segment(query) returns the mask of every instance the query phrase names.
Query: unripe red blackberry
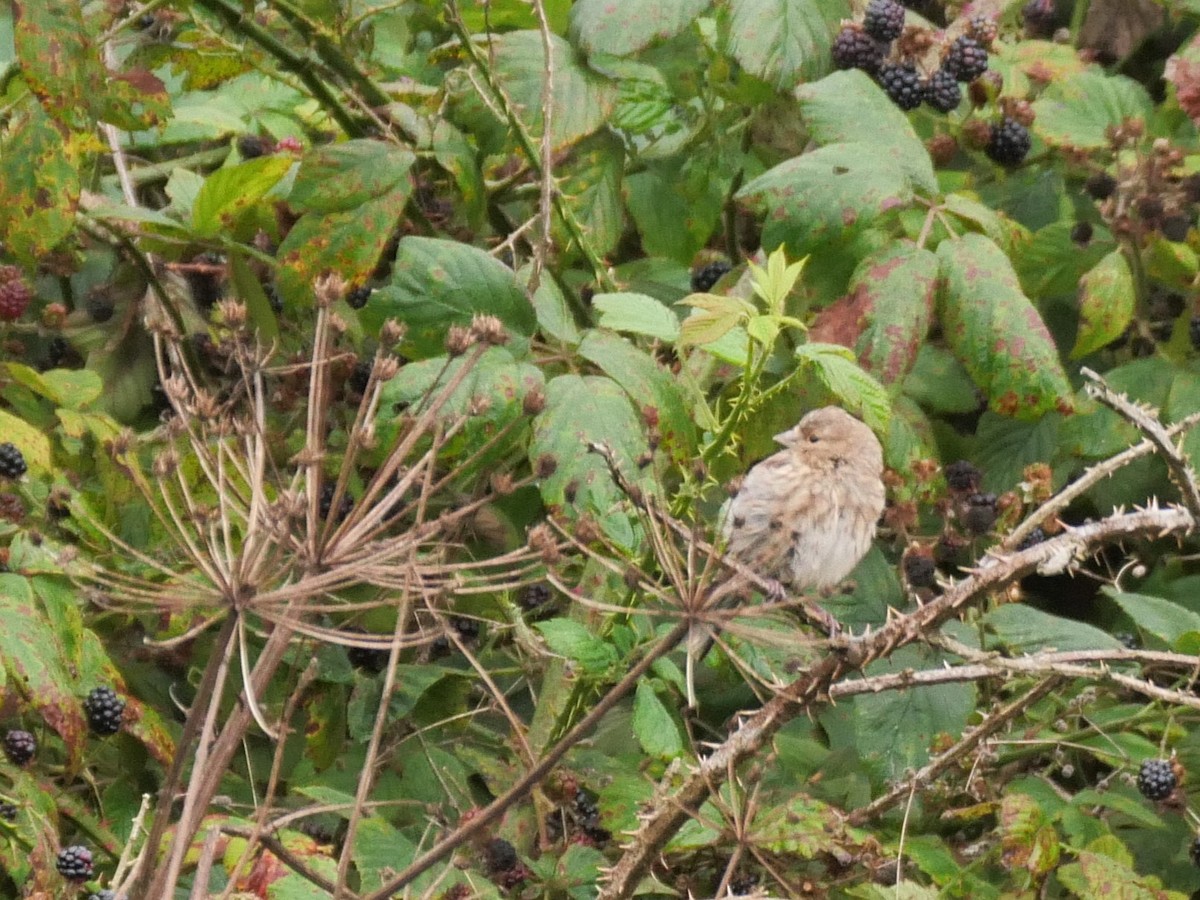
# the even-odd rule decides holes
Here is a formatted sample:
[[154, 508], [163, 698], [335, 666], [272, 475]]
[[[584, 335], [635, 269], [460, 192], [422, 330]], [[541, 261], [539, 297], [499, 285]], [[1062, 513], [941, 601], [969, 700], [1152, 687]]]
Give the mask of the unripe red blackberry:
[[22, 316], [27, 309], [32, 298], [32, 291], [26, 283], [21, 269], [15, 266], [6, 265], [0, 267], [0, 320], [7, 321], [14, 321]]
[[83, 705], [89, 728], [94, 735], [107, 736], [117, 733], [120, 729], [126, 704], [110, 687], [98, 687], [90, 691]]
[[1165, 759], [1146, 759], [1141, 764], [1137, 778], [1137, 786], [1142, 795], [1150, 800], [1157, 801], [1165, 800], [1174, 792], [1177, 785], [1177, 779], [1170, 761]]
[[4, 737], [3, 746], [5, 754], [12, 763], [17, 766], [24, 766], [34, 757], [37, 747], [36, 739], [32, 733], [22, 730], [14, 729], [8, 731]]
[[58, 854], [56, 860], [56, 868], [60, 875], [69, 881], [82, 882], [90, 878], [94, 871], [92, 853], [88, 848], [78, 845], [74, 845], [62, 849]]

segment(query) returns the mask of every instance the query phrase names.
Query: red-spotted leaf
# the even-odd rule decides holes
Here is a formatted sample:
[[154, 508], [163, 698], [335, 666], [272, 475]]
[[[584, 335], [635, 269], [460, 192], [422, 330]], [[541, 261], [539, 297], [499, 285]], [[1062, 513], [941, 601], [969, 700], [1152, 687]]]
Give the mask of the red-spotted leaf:
[[1119, 250], [1114, 250], [1107, 255], [1082, 278], [1079, 291], [1080, 323], [1076, 341], [1071, 353], [1071, 359], [1078, 359], [1106, 345], [1121, 335], [1132, 320], [1136, 301], [1133, 277], [1124, 254]]
[[903, 208], [912, 200], [913, 194], [909, 178], [895, 160], [880, 152], [878, 143], [835, 143], [785, 161], [752, 180], [739, 191], [736, 198], [765, 216], [763, 246], [774, 247], [783, 243], [794, 253], [800, 254], [818, 244], [836, 238], [847, 238], [889, 211]]
[[353, 140], [319, 147], [304, 157], [288, 198], [290, 203], [306, 211], [331, 212], [356, 209], [364, 203], [397, 189], [407, 192], [408, 172], [416, 159], [412, 153], [381, 141], [369, 140]]
[[911, 370], [932, 318], [937, 282], [938, 260], [932, 252], [908, 243], [900, 243], [872, 253], [859, 264], [851, 278], [849, 296], [838, 303], [848, 303], [861, 317], [861, 334], [855, 346], [860, 363], [886, 385], [898, 384]]
[[193, 228], [199, 236], [209, 237], [230, 231], [242, 213], [261, 200], [287, 173], [293, 162], [285, 156], [265, 156], [215, 171], [206, 179], [195, 200], [192, 212]]
[[27, 116], [15, 116], [0, 146], [0, 234], [7, 250], [23, 262], [33, 264], [62, 241], [73, 228], [81, 189], [74, 140], [37, 105], [27, 105]]
[[653, 2], [623, 3], [616, 0], [578, 0], [572, 7], [570, 13], [570, 33], [573, 40], [589, 54], [597, 52], [615, 55], [630, 55], [657, 40], [671, 37], [685, 29], [709, 4], [709, 0], [653, 0]]
[[1032, 420], [1051, 410], [1073, 411], [1072, 392], [1051, 335], [1034, 306], [1024, 294], [1010, 261], [995, 243], [980, 234], [967, 234], [958, 239], [941, 242], [937, 251], [942, 286], [938, 307], [947, 344], [989, 400], [990, 408], [1001, 415]]
[[74, 126], [82, 126], [89, 114], [98, 113], [105, 93], [106, 73], [96, 45], [89, 36], [95, 32], [85, 25], [80, 3], [34, 1], [16, 3], [13, 38], [23, 77], [48, 112], [57, 119]]
[[845, 0], [733, 0], [730, 5], [730, 52], [748, 72], [780, 88], [791, 88], [803, 77], [812, 77], [827, 68], [833, 32], [839, 20], [852, 12]]

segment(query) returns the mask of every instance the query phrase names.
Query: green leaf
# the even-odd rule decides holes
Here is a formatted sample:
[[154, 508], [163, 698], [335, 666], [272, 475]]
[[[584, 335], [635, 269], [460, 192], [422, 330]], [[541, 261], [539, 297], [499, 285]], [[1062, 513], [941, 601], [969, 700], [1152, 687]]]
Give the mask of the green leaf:
[[73, 229], [81, 189], [76, 141], [46, 116], [40, 106], [31, 105], [26, 116], [14, 116], [0, 145], [0, 231], [7, 249], [22, 262], [33, 265], [63, 240]]
[[1153, 110], [1153, 105], [1144, 87], [1126, 76], [1109, 76], [1094, 67], [1051, 81], [1042, 95], [1033, 105], [1036, 114], [1033, 129], [1048, 144], [1079, 149], [1098, 149], [1109, 145], [1108, 131], [1131, 119], [1148, 120]]
[[0, 658], [10, 682], [44, 721], [63, 739], [72, 760], [77, 762], [86, 741], [86, 728], [81, 704], [70, 688], [70, 680], [63, 662], [62, 649], [55, 631], [40, 613], [28, 580], [15, 574], [0, 574], [0, 619], [5, 623], [0, 632]]
[[793, 253], [800, 254], [828, 240], [844, 240], [890, 211], [907, 206], [914, 197], [908, 176], [888, 155], [881, 153], [878, 143], [840, 143], [829, 145], [783, 162], [747, 183], [735, 197], [765, 217], [763, 246], [773, 248], [784, 242]]
[[[617, 92], [615, 83], [589, 69], [573, 47], [561, 37], [551, 34], [550, 41], [553, 64], [552, 120], [552, 144], [558, 149], [602, 128], [611, 113]], [[535, 139], [541, 136], [545, 63], [542, 36], [537, 30], [511, 32], [493, 37], [490, 50], [493, 55], [495, 74], [522, 121]]]
[[611, 645], [593, 634], [581, 623], [570, 619], [556, 618], [534, 625], [552, 650], [576, 663], [586, 672], [594, 674], [602, 674], [617, 663], [617, 653]]
[[[863, 144], [873, 148], [877, 158], [887, 159], [905, 173], [914, 186], [929, 194], [938, 192], [938, 182], [928, 153], [909, 120], [867, 74], [857, 70], [834, 73], [816, 82], [801, 85], [796, 92], [803, 118], [813, 140], [822, 145], [837, 143]], [[851, 108], [855, 115], [846, 114]]]
[[992, 610], [983, 617], [983, 624], [993, 637], [989, 642], [989, 649], [999, 646], [1021, 653], [1032, 653], [1042, 650], [1063, 651], [1116, 648], [1121, 646], [1119, 641], [1096, 627], [1077, 621], [1056, 616], [1022, 604], [1009, 604]]
[[352, 853], [355, 866], [362, 880], [362, 887], [367, 890], [378, 889], [388, 882], [397, 870], [407, 865], [416, 856], [416, 847], [408, 838], [385, 819], [377, 815], [364, 818], [359, 822]]
[[912, 370], [904, 382], [904, 393], [927, 409], [937, 412], [956, 414], [969, 413], [979, 408], [981, 401], [977, 389], [962, 365], [946, 349], [925, 341], [919, 348]]
[[617, 463], [629, 478], [637, 471], [636, 461], [647, 451], [642, 422], [623, 390], [609, 378], [596, 376], [561, 375], [547, 382], [547, 405], [535, 421], [529, 453], [534, 469], [548, 463], [555, 470], [539, 485], [543, 499], [549, 507], [561, 508], [573, 516], [583, 513], [595, 515], [617, 540], [632, 541], [627, 517], [618, 506], [623, 496], [614, 483], [606, 464], [599, 455], [588, 451], [588, 443], [605, 443], [613, 452]]
[[420, 357], [438, 353], [450, 324], [468, 325], [476, 314], [494, 315], [519, 335], [531, 335], [537, 326], [534, 311], [512, 271], [481, 249], [449, 240], [409, 236], [400, 241], [390, 285], [375, 292], [369, 305], [361, 314], [365, 327], [376, 329], [388, 318], [394, 317], [408, 325], [407, 343]]
[[406, 196], [408, 192], [407, 178], [416, 157], [412, 153], [381, 141], [363, 139], [318, 147], [303, 158], [288, 198], [290, 203], [304, 210], [328, 213], [355, 209], [361, 205], [399, 188]]
[[8, 363], [4, 367], [8, 377], [47, 399], [57, 406], [73, 410], [81, 410], [102, 395], [104, 388], [103, 383], [96, 373], [86, 370], [55, 369], [42, 373], [18, 363]]
[[[543, 335], [565, 344], [572, 345], [579, 343], [580, 333], [570, 307], [562, 290], [555, 279], [543, 277], [532, 299], [538, 326]], [[518, 274], [518, 282], [527, 286], [531, 269], [525, 266]]]
[[[330, 213], [307, 212], [291, 229], [276, 254], [280, 264], [277, 276], [278, 289], [291, 305], [306, 308], [311, 301], [312, 287], [317, 277], [328, 272], [335, 272], [351, 285], [362, 284], [376, 267], [404, 210], [407, 200], [408, 182], [404, 181], [401, 188], [365, 203], [357, 209]], [[378, 292], [362, 315], [364, 322], [371, 322], [371, 312], [378, 306]], [[383, 323], [381, 318], [373, 322], [376, 328]]]
[[[593, 136], [577, 145], [568, 164], [555, 171], [560, 192], [570, 198], [575, 217], [593, 251], [602, 255], [612, 252], [619, 240], [624, 227], [621, 189], [624, 167], [624, 147], [616, 136], [606, 133]], [[571, 245], [572, 237], [557, 214], [554, 219], [555, 244], [564, 247]]]
[[7, 411], [0, 410], [0, 434], [4, 435], [4, 440], [13, 444], [20, 450], [27, 464], [30, 473], [37, 474], [52, 472], [51, 447], [49, 439], [42, 431]]
[[597, 331], [589, 331], [579, 347], [579, 355], [596, 365], [625, 390], [640, 410], [643, 421], [655, 426], [661, 438], [661, 448], [678, 462], [686, 462], [694, 455], [696, 444], [695, 429], [689, 416], [679, 382], [660, 366], [646, 353], [620, 337]]
[[621, 56], [637, 52], [655, 41], [672, 37], [686, 28], [709, 4], [709, 0], [658, 0], [654, 2], [614, 3], [610, 0], [578, 0], [572, 7], [570, 13], [570, 35], [572, 40], [588, 53], [603, 53]]
[[723, 190], [729, 183], [729, 175], [706, 159], [693, 159], [680, 164], [679, 160], [667, 160], [625, 177], [625, 203], [641, 237], [644, 250], [649, 256], [664, 256], [689, 266], [695, 254], [703, 248], [717, 226], [722, 208]]
[[292, 160], [285, 156], [270, 155], [218, 170], [206, 179], [195, 200], [192, 211], [192, 221], [194, 232], [203, 237], [211, 237], [231, 231], [241, 214], [259, 202], [284, 176], [292, 166]]
[[752, 74], [778, 88], [789, 89], [803, 78], [810, 78], [828, 68], [834, 27], [839, 19], [850, 16], [849, 4], [841, 0], [822, 2], [815, 0], [731, 0], [729, 49], [739, 64]]
[[850, 279], [848, 304], [850, 313], [865, 316], [867, 324], [857, 343], [858, 358], [886, 385], [900, 383], [913, 368], [932, 319], [937, 282], [937, 258], [932, 252], [908, 243], [897, 243], [870, 254], [861, 262]]
[[1119, 605], [1140, 629], [1151, 634], [1172, 646], [1184, 635], [1193, 632], [1200, 632], [1200, 615], [1178, 604], [1160, 597], [1120, 591], [1106, 586], [1102, 591]]
[[642, 679], [638, 683], [634, 700], [632, 723], [634, 734], [646, 755], [660, 759], [671, 759], [683, 752], [683, 742], [677, 723], [648, 680]]
[[1070, 355], [1073, 360], [1083, 357], [1105, 346], [1123, 334], [1133, 317], [1136, 300], [1133, 276], [1122, 250], [1113, 250], [1081, 278], [1079, 300], [1081, 321], [1075, 343]]
[[710, 345], [718, 341], [743, 321], [756, 312], [753, 306], [737, 297], [706, 294], [692, 294], [680, 302], [693, 307], [693, 312], [682, 321], [678, 342], [680, 346], [695, 345]]
[[878, 434], [887, 434], [891, 413], [887, 391], [873, 376], [862, 370], [854, 360], [852, 352], [838, 344], [806, 343], [796, 349], [795, 356], [800, 361], [814, 366], [818, 379], [849, 409], [860, 414], [868, 426]]
[[604, 293], [595, 295], [592, 300], [592, 307], [599, 312], [598, 324], [609, 329], [637, 334], [672, 342], [678, 337], [680, 324], [678, 317], [668, 308], [657, 300], [644, 294], [632, 293]]
[[1032, 420], [1053, 409], [1066, 413], [1073, 409], [1072, 393], [1051, 336], [1036, 309], [1023, 293], [1008, 257], [989, 239], [979, 234], [967, 234], [958, 239], [941, 242], [937, 251], [943, 285], [939, 300], [939, 311], [947, 344], [989, 399], [989, 407], [1002, 415]]

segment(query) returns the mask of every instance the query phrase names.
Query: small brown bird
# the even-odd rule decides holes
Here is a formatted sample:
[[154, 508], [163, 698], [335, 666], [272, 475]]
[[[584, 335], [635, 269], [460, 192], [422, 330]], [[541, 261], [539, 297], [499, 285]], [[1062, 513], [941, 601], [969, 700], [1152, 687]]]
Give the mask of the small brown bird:
[[831, 587], [845, 578], [868, 551], [885, 504], [882, 449], [872, 430], [843, 410], [832, 406], [808, 412], [795, 427], [774, 437], [784, 448], [751, 468], [729, 506], [724, 525], [729, 554], [765, 578], [773, 578], [795, 589]]

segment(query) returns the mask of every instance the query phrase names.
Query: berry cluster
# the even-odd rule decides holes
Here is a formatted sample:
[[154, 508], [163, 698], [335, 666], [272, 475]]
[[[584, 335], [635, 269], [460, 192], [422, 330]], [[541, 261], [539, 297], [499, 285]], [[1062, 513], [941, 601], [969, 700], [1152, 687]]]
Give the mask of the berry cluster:
[[107, 736], [115, 734], [120, 730], [126, 704], [110, 687], [98, 687], [90, 691], [83, 705], [90, 732], [98, 736]]
[[17, 266], [5, 265], [0, 267], [0, 320], [7, 321], [14, 321], [20, 318], [27, 309], [32, 298], [32, 291], [24, 279], [22, 271]]
[[94, 870], [92, 853], [85, 846], [73, 845], [63, 849], [57, 854], [56, 863], [56, 869], [61, 876], [69, 881], [82, 882], [90, 878]]

